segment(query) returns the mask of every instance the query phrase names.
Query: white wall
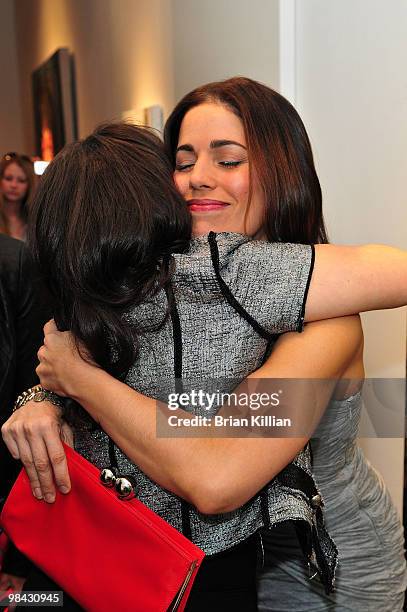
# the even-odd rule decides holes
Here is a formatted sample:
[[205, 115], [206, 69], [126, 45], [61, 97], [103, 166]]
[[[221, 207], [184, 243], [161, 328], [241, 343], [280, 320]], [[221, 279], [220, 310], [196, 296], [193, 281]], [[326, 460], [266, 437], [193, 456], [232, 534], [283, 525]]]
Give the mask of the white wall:
[[10, 151], [25, 153], [23, 142], [23, 137], [21, 121], [21, 115], [20, 92], [18, 76], [16, 52], [16, 43], [13, 0], [1, 0], [1, 7], [0, 32], [0, 73], [1, 77], [0, 114], [0, 155]]
[[172, 28], [171, 0], [35, 0], [15, 0], [16, 10], [16, 27], [19, 44], [19, 63], [22, 95], [24, 103], [23, 114], [27, 147], [33, 150], [34, 142], [31, 85], [31, 72], [59, 47], [66, 46], [73, 52], [75, 59], [79, 125], [80, 136], [86, 135], [100, 122], [111, 119], [120, 119], [123, 111], [134, 109], [140, 114], [142, 108], [155, 104], [161, 104], [167, 114], [174, 104], [173, 77]]
[[173, 0], [175, 97], [177, 101], [186, 93], [198, 85], [239, 75], [253, 78], [276, 88], [278, 81], [278, 0]]
[[161, 103], [166, 117], [175, 101], [198, 84], [239, 74], [249, 76], [276, 87], [278, 81], [278, 0], [127, 0], [15, 0], [16, 28], [19, 44], [19, 70], [23, 105], [22, 114], [26, 149], [33, 151], [34, 139], [31, 85], [31, 72], [60, 46], [67, 46], [74, 53], [76, 65], [79, 129], [81, 137], [89, 132], [98, 122], [121, 117], [123, 112], [134, 109], [139, 117], [143, 107]]
[[[381, 242], [407, 248], [407, 192], [406, 188], [407, 166], [407, 3], [403, 0], [384, 3], [380, 0], [344, 0], [327, 2], [323, 0], [295, 0], [296, 23], [295, 32], [296, 105], [310, 133], [324, 195], [324, 205], [331, 241], [342, 243]], [[372, 313], [363, 317], [366, 340], [365, 359], [367, 377], [404, 377], [406, 369], [406, 308], [395, 311]], [[404, 439], [380, 440], [362, 440], [366, 454], [383, 474], [400, 511], [402, 503], [403, 453]]]

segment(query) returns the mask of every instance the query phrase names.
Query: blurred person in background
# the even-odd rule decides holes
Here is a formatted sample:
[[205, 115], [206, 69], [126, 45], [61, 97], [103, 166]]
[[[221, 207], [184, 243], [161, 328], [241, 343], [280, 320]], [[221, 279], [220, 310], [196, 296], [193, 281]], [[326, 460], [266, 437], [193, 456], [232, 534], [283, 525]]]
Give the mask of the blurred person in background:
[[[51, 314], [48, 298], [38, 284], [33, 263], [25, 246], [22, 242], [0, 233], [0, 424], [4, 423], [10, 416], [15, 399], [26, 387], [39, 383], [34, 371], [37, 364], [37, 351], [42, 343], [42, 327]], [[17, 591], [21, 589], [30, 564], [11, 544], [6, 552], [0, 568], [0, 591], [5, 591], [10, 588]], [[0, 487], [0, 510], [13, 484], [21, 466], [19, 461], [13, 460], [1, 439], [0, 444], [0, 464], [1, 468]]]
[[2, 159], [0, 163], [0, 232], [8, 235], [20, 240], [25, 240], [26, 234], [28, 210], [30, 200], [32, 199], [35, 188], [35, 178], [33, 163], [28, 156], [15, 153], [7, 153]]

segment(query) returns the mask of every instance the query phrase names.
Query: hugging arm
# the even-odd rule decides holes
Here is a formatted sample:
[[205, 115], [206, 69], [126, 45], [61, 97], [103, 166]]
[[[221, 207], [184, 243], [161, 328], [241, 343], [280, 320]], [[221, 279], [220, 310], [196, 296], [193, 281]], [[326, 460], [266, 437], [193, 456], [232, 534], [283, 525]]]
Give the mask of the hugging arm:
[[315, 245], [315, 264], [311, 279], [305, 310], [305, 321], [311, 321], [373, 310], [399, 307], [407, 305], [407, 251], [382, 245], [369, 245], [356, 247], [329, 245]]
[[[244, 308], [248, 296], [261, 296], [256, 305], [256, 317], [269, 333], [283, 333], [289, 331], [301, 330], [303, 321], [308, 322], [349, 315], [370, 310], [401, 307], [407, 305], [407, 252], [396, 248], [379, 245], [355, 246], [339, 246], [328, 244], [315, 245], [314, 250], [310, 245], [258, 242], [245, 242], [233, 252], [229, 260], [229, 269], [225, 268], [221, 271], [233, 294]], [[251, 303], [249, 298], [249, 313]]]
[[[205, 485], [194, 491], [194, 470], [187, 469], [179, 473], [180, 461], [195, 467], [195, 448], [203, 449], [213, 457], [213, 464], [205, 458], [204, 465], [218, 465], [222, 452], [231, 453], [237, 443], [234, 439], [184, 439], [181, 444], [175, 440], [155, 440], [155, 400], [143, 397], [95, 367], [80, 360], [71, 351], [72, 363], [69, 368], [62, 362], [60, 381], [52, 370], [42, 371], [44, 386], [77, 399], [95, 419], [99, 421], [117, 443], [145, 472], [164, 486], [187, 498], [200, 507], [199, 491], [205, 491]], [[331, 245], [317, 245], [315, 267], [310, 283], [305, 315], [308, 320], [339, 315], [371, 309], [402, 306], [407, 300], [407, 253], [388, 247], [338, 247]], [[58, 426], [50, 434], [53, 406], [28, 405], [10, 418], [3, 429], [3, 435], [13, 456], [21, 457], [36, 488], [52, 492], [54, 487], [50, 467], [51, 460], [57, 485], [70, 484], [63, 460], [63, 449], [57, 434]], [[338, 365], [321, 352], [321, 368], [315, 367], [314, 373], [295, 368], [288, 370], [286, 362], [282, 371], [262, 369], [259, 373], [267, 378], [279, 377], [334, 377], [338, 375]], [[293, 444], [293, 439], [277, 440], [249, 439], [245, 440], [244, 452], [252, 454], [251, 447], [261, 449], [265, 444], [269, 450], [275, 445], [273, 453], [277, 457], [281, 451], [277, 448], [280, 443], [286, 449]], [[290, 461], [304, 442], [302, 439], [286, 456], [282, 465], [268, 461], [268, 480]], [[279, 348], [284, 346], [294, 354], [293, 346], [288, 347], [288, 335], [279, 341], [272, 358], [264, 367], [278, 366]], [[311, 325], [301, 339], [294, 337], [290, 342], [304, 342], [311, 337]], [[61, 387], [61, 380], [74, 374], [72, 388], [67, 384]], [[324, 340], [316, 337], [309, 344], [324, 345]], [[346, 361], [350, 347], [344, 345], [342, 358]], [[299, 353], [297, 363], [304, 365], [304, 354]], [[137, 434], [133, 440], [126, 437], [130, 431]], [[337, 338], [331, 337], [332, 347], [336, 349]], [[262, 249], [274, 248], [274, 245], [263, 243]], [[117, 412], [109, 414], [110, 406], [117, 406]], [[222, 473], [217, 470], [218, 482], [222, 482]], [[314, 330], [326, 329], [322, 322]], [[325, 369], [332, 362], [334, 371]], [[221, 489], [213, 480], [211, 473], [212, 486]], [[312, 351], [312, 347], [302, 345], [303, 349]], [[262, 274], [262, 267], [257, 265], [258, 274]], [[109, 421], [117, 415], [118, 423]], [[45, 420], [39, 416], [47, 410]], [[186, 453], [180, 460], [178, 452]], [[267, 257], [261, 266], [267, 267]], [[142, 405], [146, 410], [137, 410]], [[54, 335], [61, 341], [62, 336]], [[290, 362], [295, 363], [291, 354]], [[53, 343], [49, 339], [48, 348]], [[41, 367], [46, 364], [45, 358]]]
[[[79, 357], [69, 334], [51, 331], [46, 337], [46, 345], [42, 350], [39, 373], [45, 387], [75, 398], [106, 431], [129, 458], [157, 483], [186, 499], [204, 513], [228, 512], [242, 505], [286, 466], [304, 446], [327, 404], [335, 386], [335, 379], [340, 378], [361, 350], [361, 330], [358, 318], [353, 317], [309, 324], [302, 335], [290, 334], [280, 337], [270, 359], [248, 379], [252, 380], [293, 377], [326, 379], [326, 384], [319, 385], [316, 397], [312, 381], [288, 399], [295, 403], [297, 415], [305, 415], [311, 404], [313, 408], [308, 432], [287, 438], [221, 438], [217, 437], [195, 438], [156, 438], [157, 401], [140, 394]], [[33, 409], [28, 404], [15, 413], [2, 431], [9, 448], [16, 454], [20, 453], [20, 439], [24, 434], [24, 411]], [[38, 448], [32, 453], [34, 464], [39, 461], [42, 467], [50, 460], [44, 448]], [[34, 489], [42, 486], [32, 471], [30, 478]], [[187, 413], [179, 411], [185, 417]]]

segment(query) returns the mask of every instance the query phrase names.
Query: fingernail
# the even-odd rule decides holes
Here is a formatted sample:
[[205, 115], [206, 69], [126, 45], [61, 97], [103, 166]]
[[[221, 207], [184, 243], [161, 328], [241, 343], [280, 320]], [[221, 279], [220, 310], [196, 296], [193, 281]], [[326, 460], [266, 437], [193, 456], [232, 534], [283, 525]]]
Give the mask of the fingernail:
[[43, 498], [41, 490], [42, 489], [36, 488], [34, 490], [34, 495], [37, 499], [41, 499]]
[[49, 493], [45, 495], [45, 501], [48, 503], [53, 503], [55, 500], [55, 496], [53, 494], [49, 494]]
[[59, 487], [60, 492], [64, 494], [67, 494], [69, 492], [70, 488], [64, 485], [63, 485]]

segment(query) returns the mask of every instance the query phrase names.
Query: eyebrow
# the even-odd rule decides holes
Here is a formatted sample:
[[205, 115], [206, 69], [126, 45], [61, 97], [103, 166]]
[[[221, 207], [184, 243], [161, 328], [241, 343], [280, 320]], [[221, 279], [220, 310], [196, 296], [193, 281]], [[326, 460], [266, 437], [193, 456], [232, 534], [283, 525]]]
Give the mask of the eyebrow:
[[[239, 146], [245, 150], [248, 150], [245, 146], [240, 143], [236, 141], [223, 139], [221, 140], [214, 140], [210, 142], [210, 148], [215, 149], [231, 145]], [[177, 147], [176, 153], [183, 151], [194, 152], [193, 146], [189, 144], [185, 144]]]

